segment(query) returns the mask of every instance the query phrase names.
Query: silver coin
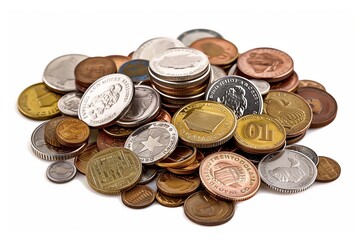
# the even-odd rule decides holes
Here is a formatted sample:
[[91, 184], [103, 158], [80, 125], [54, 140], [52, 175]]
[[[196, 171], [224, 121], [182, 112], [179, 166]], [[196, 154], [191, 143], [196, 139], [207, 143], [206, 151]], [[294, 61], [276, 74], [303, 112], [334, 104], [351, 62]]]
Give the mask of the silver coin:
[[143, 166], [142, 170], [142, 174], [138, 183], [139, 184], [146, 184], [153, 180], [156, 176], [158, 171], [157, 172], [156, 168], [147, 166]]
[[169, 156], [175, 149], [177, 145], [178, 141], [178, 133], [175, 127], [171, 123], [159, 121], [155, 121], [157, 122], [152, 122], [137, 128], [134, 132], [130, 134], [125, 143], [124, 147], [134, 152], [139, 158], [143, 164], [153, 164]]
[[212, 77], [210, 78], [209, 85], [213, 84], [215, 81], [222, 77], [228, 76], [227, 75], [223, 69], [217, 66], [213, 65], [211, 65], [212, 73]]
[[64, 183], [68, 182], [74, 178], [76, 174], [77, 170], [74, 164], [67, 161], [58, 161], [49, 165], [46, 172], [47, 178], [51, 181], [57, 183]]
[[267, 81], [263, 80], [251, 79], [248, 81], [251, 81], [257, 88], [261, 94], [261, 95], [265, 95], [269, 92], [270, 88], [270, 84]]
[[238, 75], [236, 74], [237, 70], [237, 63], [233, 64], [229, 70], [227, 75], [231, 76], [232, 75]]
[[67, 54], [69, 55], [64, 55], [57, 58], [51, 61], [46, 67], [43, 74], [43, 81], [45, 85], [54, 91], [62, 94], [69, 92], [76, 91], [75, 82], [74, 70], [78, 63], [89, 57], [84, 55], [78, 54]]
[[148, 122], [149, 122], [155, 118], [159, 112], [161, 103], [160, 95], [152, 88], [148, 86], [144, 85], [136, 85], [135, 88], [135, 93], [132, 101], [130, 105], [129, 109], [124, 116], [117, 120], [117, 124], [124, 127], [136, 127]]
[[234, 112], [237, 118], [250, 114], [261, 114], [263, 107], [263, 100], [261, 95], [257, 88], [250, 81], [245, 78], [238, 76], [226, 76], [215, 81], [207, 90], [205, 95], [205, 99], [219, 102], [224, 104], [231, 108]]
[[78, 111], [79, 105], [82, 95], [81, 93], [75, 92], [70, 92], [61, 97], [58, 102], [58, 107], [61, 113], [65, 115], [72, 116], [78, 116]]
[[64, 147], [58, 148], [60, 147], [55, 147], [47, 143], [44, 138], [45, 129], [45, 125], [46, 125], [48, 121], [39, 125], [33, 132], [31, 136], [31, 147], [36, 156], [37, 156], [42, 159], [47, 160], [63, 160], [71, 158], [76, 156], [82, 152], [85, 148], [87, 144], [88, 143], [85, 143], [81, 146], [77, 148], [68, 148]]
[[288, 193], [293, 193], [303, 191], [309, 188], [314, 182], [316, 178], [317, 174], [317, 169], [314, 163], [310, 158], [303, 154], [299, 152], [287, 149], [279, 151], [277, 151], [269, 154], [264, 157], [260, 162], [258, 166], [259, 174], [263, 182], [271, 188], [277, 191]]
[[309, 157], [314, 163], [317, 166], [319, 162], [319, 158], [315, 151], [311, 149], [308, 147], [301, 145], [297, 144], [293, 144], [285, 147], [288, 149], [300, 152]]
[[89, 87], [84, 94], [80, 102], [78, 116], [82, 120], [90, 126], [95, 128], [104, 127], [113, 123], [127, 111], [134, 94], [134, 86], [131, 79], [127, 76], [123, 74], [109, 74], [97, 80], [92, 84]]
[[215, 31], [208, 29], [192, 29], [180, 34], [177, 38], [177, 39], [184, 43], [185, 46], [189, 46], [194, 42], [199, 39], [210, 37], [221, 38], [223, 38], [222, 35]]
[[149, 60], [158, 53], [168, 49], [170, 48], [179, 47], [185, 47], [185, 45], [180, 41], [176, 39], [164, 37], [157, 37], [159, 38], [154, 38], [147, 41], [140, 45], [138, 49], [134, 51], [132, 58], [133, 59], [142, 59]]

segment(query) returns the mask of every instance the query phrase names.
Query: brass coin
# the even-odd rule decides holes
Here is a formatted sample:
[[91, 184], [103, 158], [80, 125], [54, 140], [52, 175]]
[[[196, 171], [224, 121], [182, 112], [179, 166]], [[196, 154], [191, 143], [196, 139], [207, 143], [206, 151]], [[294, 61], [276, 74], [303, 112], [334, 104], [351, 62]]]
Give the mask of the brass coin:
[[196, 157], [195, 161], [188, 166], [181, 168], [175, 169], [177, 168], [167, 168], [168, 171], [173, 173], [175, 174], [184, 175], [191, 174], [198, 170], [198, 169], [200, 166], [201, 162], [205, 157], [203, 153], [199, 151], [196, 152]]
[[141, 176], [142, 167], [141, 162], [137, 156], [131, 151], [127, 149], [118, 147], [113, 147], [102, 150], [93, 156], [88, 163], [86, 170], [86, 178], [89, 185], [96, 191], [105, 194], [120, 194], [121, 192], [131, 188], [137, 184]]
[[196, 159], [196, 153], [197, 151], [195, 147], [191, 147], [182, 145], [178, 145], [168, 158], [155, 163], [157, 166], [165, 168], [180, 168], [185, 167], [193, 163]]
[[45, 130], [44, 137], [45, 141], [49, 144], [56, 147], [60, 147], [62, 146], [60, 142], [56, 139], [56, 128], [58, 124], [58, 123], [67, 118], [62, 116], [61, 117], [57, 117], [48, 121], [45, 126]]
[[290, 145], [298, 142], [303, 139], [306, 134], [306, 131], [304, 132], [303, 133], [299, 135], [294, 137], [290, 137], [286, 138], [286, 145]]
[[85, 143], [88, 139], [90, 135], [90, 129], [86, 123], [81, 120], [69, 117], [64, 119], [58, 123], [56, 127], [55, 134], [56, 138], [59, 142], [61, 144], [68, 147], [75, 147], [80, 146]]
[[117, 138], [110, 136], [103, 131], [100, 131], [97, 137], [97, 145], [99, 149], [99, 150], [103, 150], [107, 148], [114, 147], [124, 147], [124, 146], [126, 139], [127, 138]]
[[200, 184], [200, 178], [196, 176], [192, 175], [188, 175], [184, 176], [177, 175], [167, 172], [165, 172], [160, 175], [159, 176], [157, 180], [157, 187], [160, 192], [168, 196], [175, 197], [179, 197], [188, 196], [196, 191]]
[[127, 191], [124, 191], [121, 195], [122, 202], [128, 207], [137, 209], [144, 208], [149, 206], [154, 202], [155, 198], [155, 192], [149, 187], [145, 185], [136, 185], [136, 186]]
[[86, 168], [88, 163], [93, 156], [99, 152], [99, 150], [96, 144], [97, 143], [93, 143], [89, 145], [88, 145], [82, 153], [75, 158], [75, 165], [78, 171], [82, 173], [82, 174], [86, 174]]
[[298, 95], [294, 93], [282, 91], [277, 91], [271, 90], [264, 99], [264, 105], [263, 112], [274, 118], [281, 124], [285, 127], [287, 137], [294, 137], [302, 134], [309, 128], [312, 121], [313, 115], [311, 108], [305, 99]]
[[187, 197], [172, 197], [165, 195], [160, 192], [157, 192], [156, 195], [156, 200], [162, 205], [168, 207], [177, 207], [183, 205]]
[[300, 80], [298, 84], [298, 89], [304, 87], [312, 87], [320, 89], [326, 91], [326, 88], [321, 84], [320, 83], [313, 80]]
[[334, 160], [328, 157], [323, 156], [319, 156], [319, 162], [317, 168], [317, 174], [316, 181], [323, 182], [328, 182], [336, 180], [340, 175], [341, 171], [341, 168], [339, 164]]
[[198, 224], [208, 226], [213, 226], [222, 224], [228, 222], [233, 216], [235, 212], [235, 208], [234, 203], [220, 200], [212, 196], [205, 191], [201, 191], [193, 194], [187, 198], [184, 204], [184, 211], [186, 216], [192, 221]]
[[207, 148], [219, 146], [228, 141], [233, 136], [236, 126], [236, 117], [233, 111], [228, 107], [223, 104], [217, 102], [200, 100], [190, 103], [181, 108], [173, 115], [172, 122], [178, 131], [179, 137], [185, 145], [198, 147], [199, 148]]
[[105, 133], [114, 138], [125, 138], [129, 136], [134, 130], [134, 128], [128, 128], [122, 127], [116, 124], [109, 126], [103, 129]]
[[58, 107], [58, 101], [62, 95], [56, 93], [50, 90], [46, 87], [44, 83], [38, 83], [28, 87], [20, 93], [17, 104], [18, 110], [26, 117], [36, 120], [45, 120], [50, 119], [60, 114]]

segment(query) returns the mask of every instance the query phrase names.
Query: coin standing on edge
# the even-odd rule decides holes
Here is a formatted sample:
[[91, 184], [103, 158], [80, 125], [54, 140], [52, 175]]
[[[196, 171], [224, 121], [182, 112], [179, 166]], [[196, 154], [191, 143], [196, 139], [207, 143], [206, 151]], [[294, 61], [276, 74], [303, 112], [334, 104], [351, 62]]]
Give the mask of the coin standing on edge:
[[74, 164], [72, 164], [67, 161], [60, 160], [62, 161], [57, 161], [49, 165], [46, 172], [47, 178], [51, 181], [55, 183], [65, 183], [70, 181], [75, 177], [77, 170]]

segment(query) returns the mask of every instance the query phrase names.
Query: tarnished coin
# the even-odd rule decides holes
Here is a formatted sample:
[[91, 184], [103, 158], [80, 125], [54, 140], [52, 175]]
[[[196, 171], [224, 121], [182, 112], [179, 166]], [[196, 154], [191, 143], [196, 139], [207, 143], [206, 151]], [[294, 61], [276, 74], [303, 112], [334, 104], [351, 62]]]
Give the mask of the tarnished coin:
[[266, 81], [265, 80], [249, 79], [249, 81], [255, 85], [261, 94], [261, 95], [265, 95], [269, 92], [270, 88], [270, 84]]
[[155, 167], [149, 166], [143, 166], [142, 170], [142, 174], [140, 179], [138, 183], [139, 184], [146, 184], [153, 180], [156, 176], [158, 171], [157, 170]]
[[158, 191], [155, 196], [157, 201], [162, 205], [168, 207], [177, 207], [183, 205], [187, 197], [188, 196], [180, 197], [172, 197], [165, 195]]
[[69, 92], [60, 98], [58, 102], [58, 107], [62, 114], [70, 116], [78, 117], [78, 110], [82, 95], [81, 93], [75, 92]]
[[114, 62], [116, 66], [118, 72], [120, 68], [124, 63], [125, 63], [131, 60], [132, 59], [128, 56], [116, 55], [110, 55], [105, 57], [110, 58], [113, 62], [114, 60]]
[[43, 81], [46, 86], [50, 89], [61, 94], [68, 92], [76, 91], [75, 82], [74, 68], [82, 61], [89, 57], [84, 55], [78, 54], [67, 54], [69, 55], [64, 55], [54, 59], [47, 65], [44, 71], [43, 76]]
[[184, 175], [182, 176], [173, 174], [168, 172], [164, 172], [157, 178], [157, 182], [156, 183], [158, 190], [159, 191], [164, 194], [168, 196], [177, 197], [189, 196], [191, 194], [195, 192], [200, 185], [200, 179], [198, 176], [192, 175]]
[[321, 127], [325, 126], [329, 124], [336, 118], [337, 112], [337, 103], [334, 97], [327, 92], [323, 90], [317, 88], [309, 87], [303, 87], [298, 89], [296, 93], [305, 99], [309, 104], [313, 112], [313, 116], [310, 127], [313, 128]]
[[133, 59], [123, 64], [120, 68], [118, 72], [128, 76], [134, 83], [135, 84], [141, 84], [150, 80], [149, 70], [148, 69], [149, 65], [149, 61], [148, 60], [140, 59]]
[[100, 131], [97, 137], [97, 141], [96, 142], [99, 149], [100, 150], [101, 150], [112, 147], [124, 147], [124, 146], [126, 139], [127, 138], [116, 138], [109, 135], [104, 131]]
[[149, 187], [145, 185], [136, 185], [136, 186], [127, 191], [124, 191], [121, 195], [122, 202], [128, 207], [137, 209], [144, 208], [149, 206], [154, 202], [155, 198], [155, 192]]
[[278, 121], [285, 127], [287, 133], [287, 137], [294, 137], [302, 134], [309, 128], [312, 121], [313, 115], [312, 111], [308, 103], [303, 98], [298, 95], [294, 93], [282, 91], [277, 91], [271, 90], [264, 99], [264, 112]]
[[320, 89], [326, 91], [326, 88], [320, 83], [313, 80], [300, 80], [298, 84], [298, 89], [304, 87], [312, 87]]
[[90, 135], [90, 130], [86, 123], [78, 119], [68, 117], [59, 122], [56, 126], [55, 132], [55, 136], [59, 143], [65, 146], [70, 147], [77, 147], [82, 145], [87, 142], [88, 139]]
[[60, 116], [62, 117], [57, 117], [50, 120], [46, 123], [45, 128], [44, 138], [47, 143], [53, 146], [58, 147], [62, 147], [62, 144], [57, 140], [56, 135], [56, 128], [59, 123], [63, 120], [67, 118], [68, 117]]
[[203, 38], [212, 37], [219, 38], [223, 38], [222, 35], [215, 31], [208, 29], [193, 29], [186, 31], [181, 34], [177, 37], [177, 39], [184, 43], [185, 46], [189, 46], [195, 41]]
[[288, 149], [300, 152], [307, 156], [313, 161], [316, 166], [318, 166], [319, 160], [319, 158], [315, 151], [310, 148], [309, 147], [297, 144], [293, 144], [285, 147]]
[[310, 158], [303, 154], [299, 152], [287, 149], [282, 150], [274, 152], [267, 155], [261, 160], [258, 166], [260, 176], [263, 182], [271, 188], [277, 191], [285, 193], [294, 193], [306, 190], [313, 184], [316, 178], [317, 174], [317, 169], [314, 163]]
[[177, 145], [178, 139], [178, 133], [175, 127], [171, 123], [159, 121], [155, 121], [142, 126], [136, 129], [127, 139], [124, 147], [134, 152], [139, 158], [143, 164], [153, 164], [169, 156], [175, 149]]
[[199, 175], [202, 183], [207, 191], [219, 198], [231, 201], [241, 201], [246, 200], [254, 196], [259, 189], [261, 181], [256, 167], [248, 160], [242, 156], [232, 152], [221, 151], [212, 154], [206, 157], [201, 163], [199, 170]]
[[209, 148], [221, 145], [231, 139], [234, 133], [236, 126], [236, 118], [234, 112], [228, 107], [220, 103], [211, 101], [196, 101], [186, 105], [181, 108], [173, 115], [172, 122], [176, 128], [179, 134], [179, 137], [185, 145], [201, 148]]
[[51, 91], [42, 83], [38, 83], [33, 85], [32, 85], [27, 88], [20, 93], [18, 100], [17, 106], [20, 113], [29, 118], [36, 120], [45, 120], [50, 119], [60, 114], [58, 107], [58, 101], [62, 96]]
[[222, 224], [228, 222], [233, 216], [235, 212], [235, 208], [234, 203], [220, 200], [212, 196], [205, 191], [200, 191], [193, 194], [187, 198], [184, 204], [184, 211], [186, 216], [192, 221], [198, 224], [208, 226], [213, 226]]
[[220, 78], [209, 87], [206, 92], [205, 97], [206, 100], [210, 100], [222, 103], [229, 107], [234, 111], [237, 118], [239, 118], [242, 116], [250, 114], [259, 114], [262, 112], [263, 106], [262, 96], [256, 87], [248, 80], [242, 77], [238, 76], [225, 76], [227, 77]]
[[341, 171], [341, 168], [339, 164], [334, 160], [328, 157], [323, 156], [319, 156], [319, 163], [317, 168], [318, 172], [317, 174], [316, 181], [323, 182], [328, 182], [336, 180], [340, 175]]
[[88, 184], [96, 191], [105, 194], [120, 194], [120, 192], [131, 188], [137, 184], [141, 176], [142, 166], [138, 157], [131, 151], [127, 149], [118, 147], [111, 147], [103, 150], [94, 155], [87, 164], [86, 177]]
[[82, 98], [79, 106], [79, 110], [78, 114], [79, 118], [89, 125], [91, 127], [105, 127], [112, 124], [115, 121], [127, 110], [132, 100], [134, 93], [134, 87], [130, 78], [122, 74], [110, 74], [97, 80], [87, 89]]
[[77, 169], [77, 170], [83, 174], [86, 174], [86, 168], [89, 161], [93, 156], [99, 152], [99, 150], [96, 143], [91, 143], [93, 144], [88, 145], [83, 152], [82, 152], [77, 156], [76, 157], [74, 162]]
[[128, 110], [125, 115], [120, 118], [116, 121], [117, 124], [124, 127], [136, 127], [142, 125], [151, 121], [157, 116], [160, 110], [161, 102], [160, 95], [152, 88], [148, 86], [144, 85], [136, 85], [135, 88], [135, 92], [131, 103]]
[[68, 182], [74, 178], [76, 174], [76, 169], [75, 165], [67, 161], [61, 161], [63, 160], [52, 163], [48, 167], [46, 173], [48, 179], [53, 182], [58, 183], [64, 183]]
[[294, 92], [297, 88], [299, 81], [299, 79], [297, 74], [294, 70], [293, 72], [290, 76], [283, 80], [273, 83], [270, 84], [270, 89], [273, 90], [278, 90], [290, 92]]

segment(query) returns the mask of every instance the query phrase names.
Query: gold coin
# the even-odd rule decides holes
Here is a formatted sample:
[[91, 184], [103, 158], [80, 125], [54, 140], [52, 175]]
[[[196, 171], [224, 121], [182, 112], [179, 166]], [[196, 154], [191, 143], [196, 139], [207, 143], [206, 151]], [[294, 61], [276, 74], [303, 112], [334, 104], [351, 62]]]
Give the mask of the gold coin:
[[86, 178], [89, 185], [96, 191], [105, 194], [120, 194], [120, 193], [135, 186], [140, 179], [142, 171], [142, 167], [141, 162], [137, 156], [131, 151], [127, 149], [118, 147], [112, 147], [103, 150], [94, 155], [87, 164], [86, 173]]
[[55, 136], [59, 143], [65, 146], [70, 147], [75, 147], [83, 145], [88, 139], [90, 135], [90, 129], [86, 123], [81, 120], [75, 118], [71, 118], [69, 117], [61, 121], [57, 124], [55, 132]]
[[185, 145], [203, 148], [209, 148], [221, 145], [229, 140], [233, 136], [236, 126], [236, 117], [233, 111], [228, 107], [221, 103], [201, 100], [202, 101], [196, 101], [188, 104], [179, 109], [174, 115], [172, 119], [172, 123], [176, 128], [180, 138]]
[[45, 120], [50, 119], [60, 114], [58, 107], [58, 101], [62, 96], [46, 88], [45, 84], [41, 83], [36, 84], [32, 85], [22, 91], [18, 98], [18, 110], [25, 116], [32, 119], [37, 120]]
[[313, 116], [312, 110], [307, 101], [298, 95], [294, 93], [282, 91], [269, 91], [269, 92], [264, 99], [264, 113], [265, 113], [274, 118], [281, 124], [285, 127], [287, 137], [294, 137], [300, 135], [306, 131], [310, 126]]
[[234, 137], [239, 148], [246, 152], [251, 153], [269, 153], [274, 151], [280, 148], [284, 145], [286, 137], [286, 132], [284, 127], [273, 118], [265, 114], [252, 114], [240, 117], [237, 122], [237, 126]]
[[88, 163], [93, 156], [99, 152], [99, 150], [96, 143], [91, 143], [93, 144], [88, 145], [82, 153], [75, 157], [75, 161], [74, 162], [77, 169], [80, 173], [85, 174], [86, 174], [86, 168]]

